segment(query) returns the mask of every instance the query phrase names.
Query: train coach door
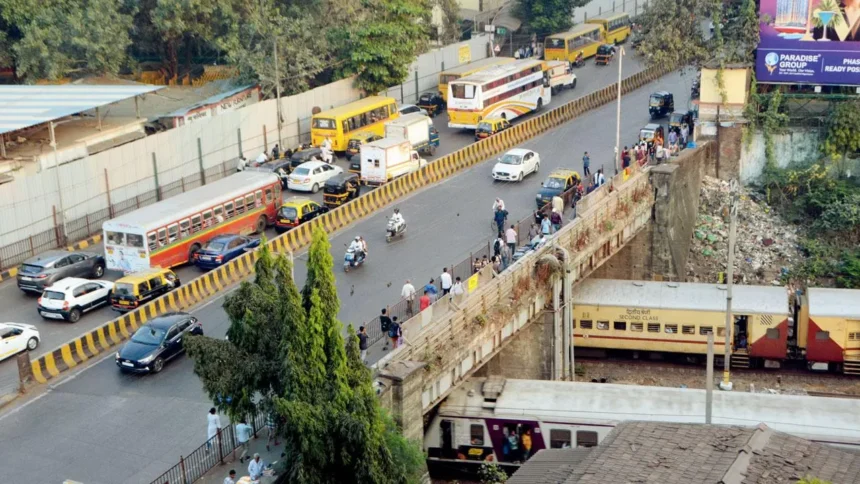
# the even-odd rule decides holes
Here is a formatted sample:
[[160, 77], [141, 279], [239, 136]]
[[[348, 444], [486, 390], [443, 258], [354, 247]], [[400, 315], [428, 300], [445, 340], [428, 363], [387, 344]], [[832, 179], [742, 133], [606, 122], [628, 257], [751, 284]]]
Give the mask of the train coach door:
[[441, 441], [442, 455], [449, 458], [452, 456], [456, 457], [456, 452], [453, 446], [454, 428], [454, 422], [451, 420], [444, 420], [440, 423], [441, 435]]

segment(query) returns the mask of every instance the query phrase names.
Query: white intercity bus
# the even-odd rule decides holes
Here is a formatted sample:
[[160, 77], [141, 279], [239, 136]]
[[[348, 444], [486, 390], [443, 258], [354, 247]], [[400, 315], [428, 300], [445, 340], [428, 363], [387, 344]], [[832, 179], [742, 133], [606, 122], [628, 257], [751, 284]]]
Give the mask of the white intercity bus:
[[493, 117], [500, 117], [510, 120], [533, 111], [539, 110], [551, 101], [551, 92], [545, 67], [543, 61], [526, 59], [500, 66], [491, 67], [480, 72], [449, 83], [447, 107], [449, 118], [448, 126], [452, 128], [476, 129], [481, 120]]

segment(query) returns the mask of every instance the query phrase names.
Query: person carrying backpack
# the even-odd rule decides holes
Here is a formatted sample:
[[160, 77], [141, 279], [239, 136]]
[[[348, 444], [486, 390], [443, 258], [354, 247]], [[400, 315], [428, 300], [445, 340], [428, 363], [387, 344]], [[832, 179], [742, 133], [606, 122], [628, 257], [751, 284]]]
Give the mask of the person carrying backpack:
[[388, 330], [388, 335], [391, 340], [392, 344], [392, 349], [398, 348], [400, 339], [402, 332], [400, 325], [397, 320], [398, 318], [394, 316]]

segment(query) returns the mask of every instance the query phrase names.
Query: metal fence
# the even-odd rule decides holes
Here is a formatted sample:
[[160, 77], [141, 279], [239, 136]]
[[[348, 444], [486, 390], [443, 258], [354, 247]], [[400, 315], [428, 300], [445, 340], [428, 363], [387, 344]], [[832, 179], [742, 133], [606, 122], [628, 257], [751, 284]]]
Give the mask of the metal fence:
[[[179, 462], [160, 476], [151, 482], [151, 484], [190, 484], [196, 481], [217, 465], [224, 463], [226, 458], [238, 448], [239, 444], [235, 434], [235, 427], [232, 423], [221, 428], [216, 436], [210, 439], [186, 456], [180, 456]], [[264, 428], [266, 416], [264, 412], [260, 412], [248, 423], [254, 428], [254, 438], [260, 430]]]

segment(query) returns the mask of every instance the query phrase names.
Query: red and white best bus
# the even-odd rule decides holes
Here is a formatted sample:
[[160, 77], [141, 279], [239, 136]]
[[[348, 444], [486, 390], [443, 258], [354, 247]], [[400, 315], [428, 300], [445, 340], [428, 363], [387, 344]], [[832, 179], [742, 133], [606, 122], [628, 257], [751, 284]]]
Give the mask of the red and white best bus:
[[264, 231], [267, 226], [273, 224], [281, 201], [281, 186], [279, 177], [273, 173], [253, 171], [243, 171], [115, 218], [103, 224], [105, 252], [108, 269], [132, 273], [154, 267], [168, 268], [193, 261], [193, 255], [209, 240], [219, 234], [245, 234]]

